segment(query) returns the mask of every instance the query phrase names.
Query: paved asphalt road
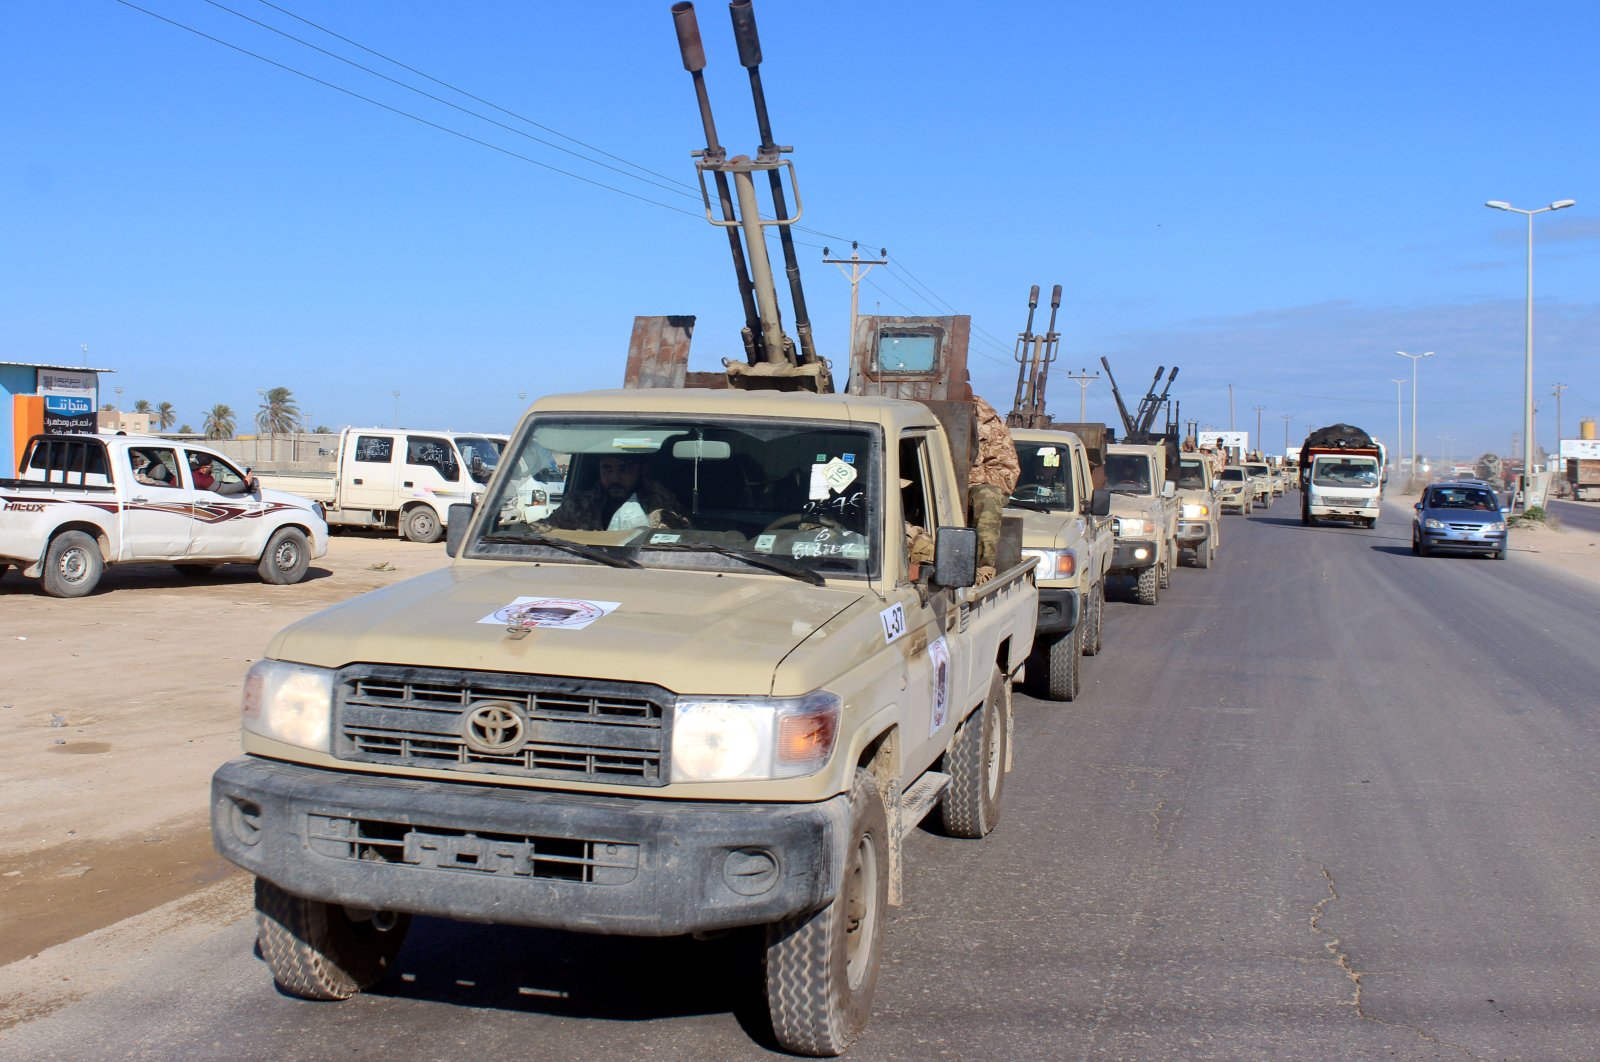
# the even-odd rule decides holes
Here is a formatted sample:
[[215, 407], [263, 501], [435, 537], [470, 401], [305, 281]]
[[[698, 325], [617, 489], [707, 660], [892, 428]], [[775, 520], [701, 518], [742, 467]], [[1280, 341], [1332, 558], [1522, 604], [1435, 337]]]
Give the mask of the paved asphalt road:
[[[1263, 515], [1226, 518], [1218, 567], [1180, 571], [1156, 607], [1114, 601], [1108, 611], [1105, 655], [1086, 662], [1087, 694], [1072, 706], [1019, 700], [1016, 761], [999, 830], [981, 843], [921, 833], [909, 840], [909, 902], [892, 916], [875, 1015], [852, 1059], [1592, 1059], [1600, 1049], [1600, 716], [1600, 593], [1564, 583], [1517, 559], [1412, 558], [1398, 509], [1375, 530], [1299, 527], [1294, 494]], [[737, 942], [611, 940], [427, 921], [417, 926], [386, 986], [344, 1004], [304, 1004], [275, 994], [245, 919], [221, 919], [214, 928], [137, 960], [135, 977], [0, 1038], [7, 1058], [735, 1059], [767, 1056], [745, 1018], [750, 967]]]
[[1573, 529], [1600, 533], [1600, 504], [1592, 502], [1582, 502], [1552, 499], [1549, 506], [1550, 512], [1560, 520], [1564, 526]]

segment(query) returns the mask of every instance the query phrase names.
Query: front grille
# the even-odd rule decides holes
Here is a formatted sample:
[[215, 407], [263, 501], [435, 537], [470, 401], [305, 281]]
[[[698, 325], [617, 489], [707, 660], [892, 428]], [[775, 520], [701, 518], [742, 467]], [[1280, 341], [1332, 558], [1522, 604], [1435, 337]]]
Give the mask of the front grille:
[[[593, 682], [555, 677], [352, 664], [339, 672], [335, 754], [342, 759], [395, 766], [456, 770], [513, 776], [656, 786], [666, 783], [672, 694], [662, 688], [643, 684]], [[486, 730], [484, 719], [501, 726]]]
[[1458, 532], [1475, 533], [1483, 533], [1486, 529], [1482, 523], [1450, 523], [1447, 525], [1450, 530]]
[[638, 875], [639, 845], [588, 839], [542, 837], [313, 814], [308, 816], [307, 838], [313, 851], [330, 858], [404, 865], [422, 869], [605, 885], [627, 884]]
[[1318, 503], [1334, 506], [1361, 507], [1369, 504], [1369, 499], [1357, 496], [1352, 497], [1344, 496], [1324, 496], [1318, 499]]

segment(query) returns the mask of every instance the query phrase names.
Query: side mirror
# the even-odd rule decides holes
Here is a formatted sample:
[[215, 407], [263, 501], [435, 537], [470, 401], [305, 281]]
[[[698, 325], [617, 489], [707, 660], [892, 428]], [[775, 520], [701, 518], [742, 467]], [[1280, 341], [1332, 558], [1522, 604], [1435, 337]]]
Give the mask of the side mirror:
[[1502, 515], [1510, 515], [1513, 511], [1511, 507], [1507, 506], [1504, 506], [1499, 509]]
[[1161, 497], [1170, 499], [1175, 496], [1176, 490], [1175, 484], [1172, 480], [1168, 480], [1163, 483], [1161, 490]]
[[1111, 492], [1106, 488], [1094, 489], [1091, 495], [1089, 510], [1091, 516], [1109, 516], [1111, 503]]
[[448, 506], [445, 546], [446, 555], [450, 557], [457, 556], [465, 539], [466, 533], [475, 509], [473, 505], [458, 503]]
[[975, 529], [955, 527], [938, 527], [935, 534], [934, 583], [940, 586], [955, 588], [971, 587], [977, 581], [977, 533]]

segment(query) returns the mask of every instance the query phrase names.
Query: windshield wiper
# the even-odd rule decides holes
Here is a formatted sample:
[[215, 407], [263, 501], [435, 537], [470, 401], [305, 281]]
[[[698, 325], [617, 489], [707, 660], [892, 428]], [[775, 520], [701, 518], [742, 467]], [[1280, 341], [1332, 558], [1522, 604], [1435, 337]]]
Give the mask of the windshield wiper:
[[1135, 496], [1147, 496], [1149, 493], [1147, 489], [1139, 488], [1112, 488], [1111, 493]]
[[1050, 502], [1024, 500], [1013, 497], [1007, 501], [1007, 506], [1021, 507], [1032, 511], [1049, 514], [1056, 510]]
[[588, 546], [552, 537], [541, 533], [525, 534], [500, 533], [485, 535], [483, 541], [542, 545], [612, 567], [637, 569], [643, 566], [629, 557], [605, 552], [604, 548]]
[[646, 544], [643, 548], [648, 549], [681, 552], [707, 552], [736, 558], [755, 567], [781, 574], [819, 586], [826, 586], [826, 581], [822, 576], [808, 567], [788, 563], [768, 555], [752, 553], [717, 544], [707, 543], [664, 543], [660, 544]]

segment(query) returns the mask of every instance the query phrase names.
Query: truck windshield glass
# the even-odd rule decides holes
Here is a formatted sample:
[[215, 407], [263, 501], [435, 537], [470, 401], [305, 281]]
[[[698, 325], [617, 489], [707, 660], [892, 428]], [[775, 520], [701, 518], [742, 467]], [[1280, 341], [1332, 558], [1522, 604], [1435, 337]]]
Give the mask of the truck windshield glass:
[[1201, 462], [1185, 459], [1181, 462], [1177, 480], [1177, 487], [1181, 489], [1201, 489], [1205, 487], [1205, 478], [1204, 467]]
[[[777, 572], [800, 575], [864, 575], [876, 572], [880, 546], [876, 515], [881, 507], [879, 433], [832, 423], [784, 422], [738, 418], [633, 418], [615, 414], [602, 417], [551, 416], [530, 423], [506, 451], [507, 470], [487, 503], [494, 515], [468, 555], [584, 563], [582, 557], [540, 543], [557, 539], [615, 552], [646, 566]], [[531, 493], [545, 489], [561, 500], [541, 510], [526, 503]]]
[[1064, 446], [1034, 442], [1016, 441], [1020, 472], [1016, 488], [1010, 497], [1010, 504], [1028, 507], [1061, 508], [1070, 506], [1072, 501], [1071, 471], [1067, 461], [1070, 451]]
[[1152, 490], [1152, 481], [1149, 458], [1142, 454], [1114, 454], [1107, 454], [1105, 465], [1107, 486], [1114, 493], [1140, 495], [1150, 494]]
[[1243, 469], [1238, 467], [1225, 467], [1220, 474], [1220, 479], [1230, 481], [1241, 481], [1245, 479], [1246, 475]]
[[1378, 473], [1375, 460], [1369, 459], [1318, 456], [1314, 461], [1312, 471], [1312, 483], [1317, 486], [1332, 487], [1376, 487], [1378, 483]]

